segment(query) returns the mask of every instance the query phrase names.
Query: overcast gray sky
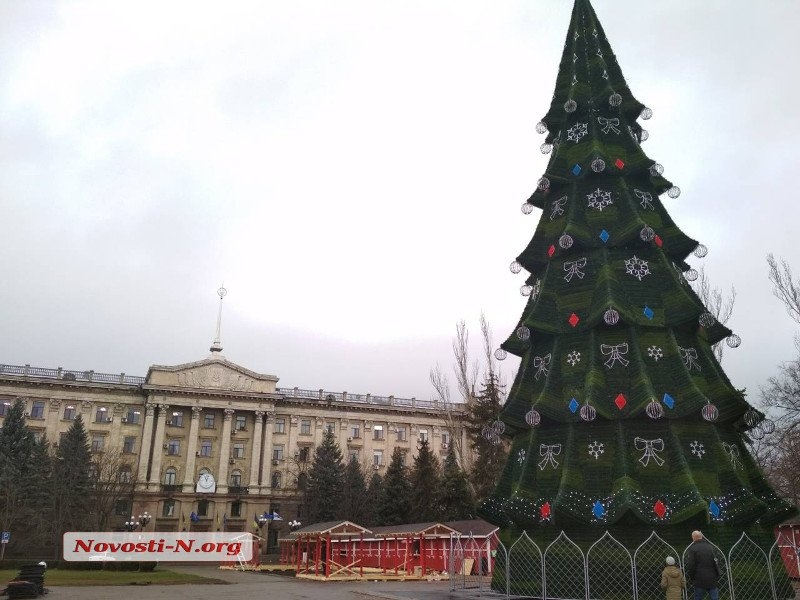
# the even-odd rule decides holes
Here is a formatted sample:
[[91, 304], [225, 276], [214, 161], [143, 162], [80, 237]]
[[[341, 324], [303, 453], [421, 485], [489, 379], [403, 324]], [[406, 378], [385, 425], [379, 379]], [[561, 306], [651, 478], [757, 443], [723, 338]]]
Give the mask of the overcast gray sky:
[[[511, 331], [525, 303], [518, 290], [526, 274], [512, 275], [507, 266], [529, 241], [541, 212], [525, 216], [519, 210], [546, 166], [534, 125], [548, 108], [572, 6], [570, 0], [416, 0], [207, 2], [5, 1], [0, 4], [0, 275], [0, 329], [4, 343], [0, 362], [145, 375], [150, 364], [176, 364], [204, 358], [214, 335], [219, 282], [228, 288], [223, 319], [223, 343], [227, 358], [253, 370], [278, 375], [282, 386], [429, 398], [428, 370], [437, 363], [449, 370], [455, 322], [464, 317], [477, 332], [477, 317], [484, 311], [499, 342]], [[799, 129], [796, 30], [800, 9], [797, 1], [594, 0], [596, 9], [634, 94], [654, 111], [644, 149], [684, 193], [667, 205], [679, 227], [709, 247], [708, 257], [689, 261], [704, 266], [716, 285], [739, 292], [731, 327], [744, 339], [740, 349], [727, 351], [724, 366], [734, 384], [754, 391], [791, 354], [794, 325], [771, 294], [764, 256], [771, 251], [800, 267], [796, 238]], [[516, 366], [509, 359], [503, 366], [510, 381]]]

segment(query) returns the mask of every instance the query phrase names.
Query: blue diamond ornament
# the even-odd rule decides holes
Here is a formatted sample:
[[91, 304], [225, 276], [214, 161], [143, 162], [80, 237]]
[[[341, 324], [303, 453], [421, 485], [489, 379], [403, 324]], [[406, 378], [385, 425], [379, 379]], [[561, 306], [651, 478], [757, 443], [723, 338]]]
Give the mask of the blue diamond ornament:
[[593, 506], [592, 512], [597, 519], [602, 518], [605, 514], [605, 509], [600, 501], [596, 501]]
[[645, 305], [643, 312], [644, 316], [646, 317], [650, 320], [652, 320], [654, 316], [654, 312], [649, 306]]
[[713, 517], [718, 518], [721, 512], [720, 508], [714, 500], [713, 499], [710, 501], [709, 508], [709, 512]]
[[673, 398], [667, 393], [665, 393], [663, 397], [663, 402], [668, 408], [673, 409], [675, 402], [674, 398]]
[[578, 410], [579, 406], [579, 405], [578, 401], [574, 398], [572, 398], [568, 406], [570, 410], [573, 414]]
[[604, 228], [599, 235], [600, 239], [605, 243], [607, 242], [610, 237], [610, 235]]

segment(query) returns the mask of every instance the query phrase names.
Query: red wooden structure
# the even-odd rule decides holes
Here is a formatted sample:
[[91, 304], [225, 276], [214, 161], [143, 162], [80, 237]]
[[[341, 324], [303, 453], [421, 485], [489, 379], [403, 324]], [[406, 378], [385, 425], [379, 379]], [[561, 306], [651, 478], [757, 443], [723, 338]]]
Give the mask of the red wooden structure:
[[[290, 538], [280, 540], [281, 564], [294, 566], [298, 577], [332, 579], [355, 579], [378, 576], [382, 578], [424, 578], [430, 574], [447, 572], [454, 539], [469, 539], [475, 550], [469, 562], [470, 569], [481, 568], [487, 573], [491, 572], [493, 564], [491, 541], [497, 528], [481, 520], [448, 523], [423, 523], [376, 527], [370, 530], [348, 521], [325, 522], [307, 526], [292, 533]], [[468, 556], [462, 550], [459, 560]]]
[[777, 544], [788, 575], [791, 578], [796, 579], [800, 578], [800, 558], [798, 554], [800, 551], [800, 524], [795, 523], [791, 524], [784, 524], [777, 527], [775, 531], [777, 539]]

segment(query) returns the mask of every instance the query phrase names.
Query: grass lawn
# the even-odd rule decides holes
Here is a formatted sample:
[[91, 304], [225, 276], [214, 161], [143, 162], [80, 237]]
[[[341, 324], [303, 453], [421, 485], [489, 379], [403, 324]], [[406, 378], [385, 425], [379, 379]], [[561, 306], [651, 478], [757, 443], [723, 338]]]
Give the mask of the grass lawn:
[[[212, 583], [225, 583], [221, 580], [171, 571], [157, 567], [156, 571], [148, 572], [98, 571], [47, 569], [45, 576], [45, 587], [66, 586], [113, 585], [177, 584]], [[0, 591], [4, 588], [6, 583], [15, 577], [19, 571], [6, 569], [0, 571]]]

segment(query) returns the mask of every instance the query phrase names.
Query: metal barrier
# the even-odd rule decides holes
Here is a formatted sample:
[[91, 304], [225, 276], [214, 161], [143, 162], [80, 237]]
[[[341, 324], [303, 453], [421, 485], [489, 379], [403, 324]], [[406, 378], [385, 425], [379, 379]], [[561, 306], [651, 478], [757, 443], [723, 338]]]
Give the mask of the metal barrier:
[[[451, 595], [470, 598], [503, 598], [549, 600], [662, 600], [665, 594], [660, 585], [665, 556], [675, 556], [677, 566], [683, 569], [688, 547], [681, 554], [655, 532], [631, 552], [607, 531], [585, 551], [563, 532], [543, 550], [525, 531], [506, 548], [496, 535], [480, 539], [470, 536], [451, 536], [448, 563]], [[788, 563], [800, 565], [800, 549], [787, 535], [780, 534], [768, 553], [744, 533], [726, 555], [718, 546], [711, 544], [720, 567], [719, 600], [788, 600], [795, 597], [787, 577], [777, 577]], [[683, 590], [683, 599], [693, 598], [691, 587]]]

